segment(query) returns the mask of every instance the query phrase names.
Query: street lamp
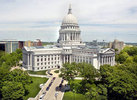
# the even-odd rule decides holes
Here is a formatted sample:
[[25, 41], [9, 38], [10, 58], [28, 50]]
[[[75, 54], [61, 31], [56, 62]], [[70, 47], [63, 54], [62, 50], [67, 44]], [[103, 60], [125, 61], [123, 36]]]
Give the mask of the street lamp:
[[58, 92], [56, 92], [55, 95], [56, 100], [57, 100]]

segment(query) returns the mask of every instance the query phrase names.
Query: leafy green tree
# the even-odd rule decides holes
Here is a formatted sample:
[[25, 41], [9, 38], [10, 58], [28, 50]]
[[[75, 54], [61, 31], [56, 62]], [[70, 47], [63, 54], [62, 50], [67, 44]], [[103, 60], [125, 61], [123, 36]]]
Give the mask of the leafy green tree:
[[119, 54], [116, 56], [116, 61], [122, 64], [123, 63], [124, 63], [129, 56], [127, 52], [123, 52]]
[[112, 100], [121, 99], [133, 99], [137, 98], [136, 91], [137, 93], [137, 81], [136, 70], [137, 72], [136, 66], [135, 66], [131, 63], [129, 67], [129, 64], [120, 65], [112, 66], [105, 65], [101, 66], [101, 70], [100, 71], [102, 78], [102, 82], [106, 87], [107, 85], [108, 91], [109, 99], [114, 99]]
[[129, 56], [124, 63], [133, 63], [133, 57], [131, 56]]
[[137, 62], [137, 55], [134, 55], [133, 58], [133, 60], [136, 64]]
[[93, 68], [95, 67], [90, 64], [84, 63], [82, 63], [78, 65], [81, 65], [79, 66], [80, 68], [80, 72], [82, 76], [83, 78], [84, 76], [84, 80], [87, 80], [91, 82], [92, 84], [94, 82], [97, 77], [99, 77], [99, 73], [97, 69]]
[[74, 64], [67, 63], [63, 64], [63, 68], [61, 68], [61, 74], [58, 76], [63, 77], [63, 79], [67, 80], [70, 85], [70, 82], [72, 79], [73, 81], [76, 75], [77, 75], [76, 70], [76, 68], [72, 65]]
[[0, 51], [0, 59], [3, 55], [7, 54], [3, 51]]
[[14, 70], [9, 73], [9, 78], [8, 76], [9, 81], [20, 82], [24, 85], [26, 84], [30, 84], [32, 82], [32, 78], [30, 77], [26, 71], [23, 71], [19, 69], [16, 69]]
[[22, 50], [21, 49], [17, 49], [16, 52], [18, 55], [19, 60], [22, 60]]
[[9, 73], [9, 70], [4, 67], [0, 67], [0, 92], [3, 85], [3, 82], [6, 81]]
[[86, 97], [90, 99], [91, 100], [107, 100], [107, 88], [100, 84], [97, 86], [94, 84], [92, 84], [90, 90], [89, 88], [88, 92], [85, 93]]
[[23, 97], [25, 93], [25, 91], [22, 84], [18, 82], [14, 82], [6, 81], [5, 80], [4, 85], [2, 88], [2, 95], [4, 100], [23, 100]]
[[131, 56], [137, 55], [137, 47], [135, 46], [129, 48], [131, 49], [126, 52]]

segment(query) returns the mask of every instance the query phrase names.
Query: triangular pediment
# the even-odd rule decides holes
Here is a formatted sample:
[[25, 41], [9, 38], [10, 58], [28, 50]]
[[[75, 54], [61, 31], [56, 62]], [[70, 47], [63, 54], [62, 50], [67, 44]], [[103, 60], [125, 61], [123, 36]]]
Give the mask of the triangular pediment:
[[115, 53], [115, 51], [114, 50], [109, 48], [109, 50], [108, 48], [105, 52], [104, 50], [104, 53]]

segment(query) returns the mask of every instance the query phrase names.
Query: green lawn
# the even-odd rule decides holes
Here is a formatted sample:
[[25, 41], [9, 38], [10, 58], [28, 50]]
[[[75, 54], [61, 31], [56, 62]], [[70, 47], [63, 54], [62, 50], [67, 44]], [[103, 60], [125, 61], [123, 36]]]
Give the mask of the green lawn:
[[56, 70], [53, 72], [58, 73], [59, 73], [59, 70]]
[[43, 70], [45, 71], [28, 71], [29, 74], [33, 74], [40, 75], [46, 75], [46, 71], [48, 70]]
[[30, 97], [35, 97], [40, 90], [39, 85], [46, 82], [48, 79], [47, 78], [33, 77], [32, 76], [33, 83], [29, 84], [31, 85], [26, 85], [27, 90], [28, 88], [29, 93], [30, 94], [26, 95], [24, 99], [26, 100]]
[[79, 94], [75, 93], [73, 95], [73, 92], [65, 92], [64, 95], [63, 100], [87, 100], [83, 94]]

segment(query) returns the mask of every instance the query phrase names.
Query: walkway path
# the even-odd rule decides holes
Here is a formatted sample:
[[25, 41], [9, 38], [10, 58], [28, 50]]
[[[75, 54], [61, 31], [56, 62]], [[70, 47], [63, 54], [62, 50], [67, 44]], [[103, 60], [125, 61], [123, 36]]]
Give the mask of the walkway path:
[[30, 74], [28, 75], [30, 76], [37, 77], [41, 77], [41, 78], [45, 77], [46, 78], [50, 78], [52, 76], [42, 75]]

